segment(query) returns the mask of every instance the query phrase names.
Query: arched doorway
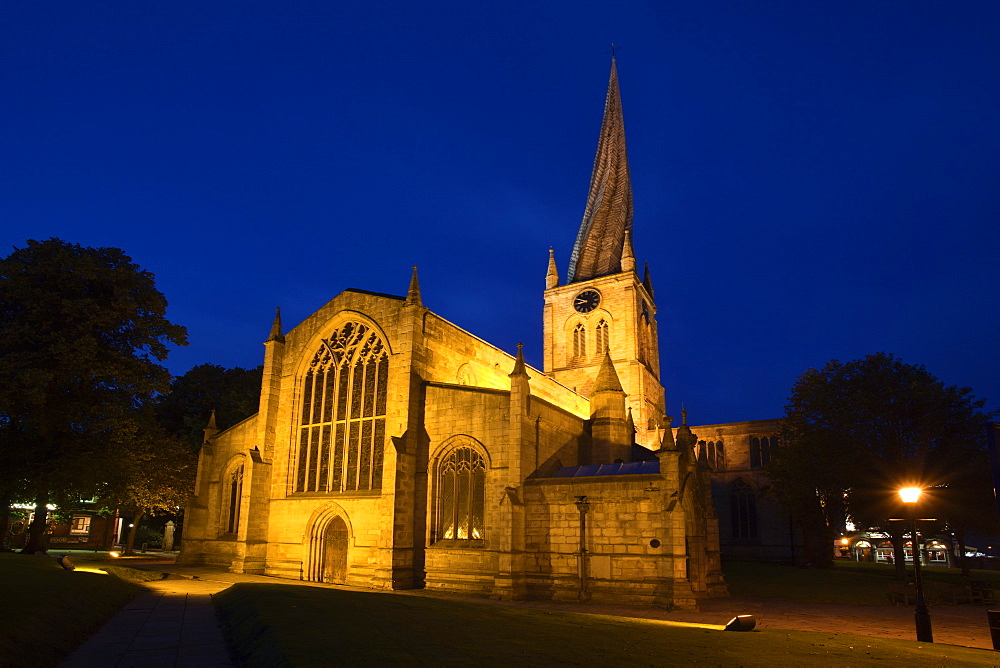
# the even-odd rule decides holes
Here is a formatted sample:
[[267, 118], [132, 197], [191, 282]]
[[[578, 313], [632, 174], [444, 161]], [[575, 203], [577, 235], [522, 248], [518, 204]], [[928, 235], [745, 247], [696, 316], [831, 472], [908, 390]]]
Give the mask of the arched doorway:
[[348, 529], [344, 519], [337, 515], [329, 524], [324, 534], [323, 573], [322, 581], [329, 583], [346, 583], [348, 556]]

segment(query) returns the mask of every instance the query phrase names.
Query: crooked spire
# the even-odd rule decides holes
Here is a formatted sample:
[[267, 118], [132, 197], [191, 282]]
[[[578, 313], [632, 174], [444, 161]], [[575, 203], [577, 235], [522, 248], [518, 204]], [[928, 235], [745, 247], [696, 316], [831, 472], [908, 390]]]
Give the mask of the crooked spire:
[[601, 131], [594, 164], [586, 207], [569, 265], [568, 282], [574, 282], [622, 271], [622, 255], [625, 230], [631, 231], [633, 219], [633, 205], [626, 147], [622, 107], [615, 60], [613, 56]]

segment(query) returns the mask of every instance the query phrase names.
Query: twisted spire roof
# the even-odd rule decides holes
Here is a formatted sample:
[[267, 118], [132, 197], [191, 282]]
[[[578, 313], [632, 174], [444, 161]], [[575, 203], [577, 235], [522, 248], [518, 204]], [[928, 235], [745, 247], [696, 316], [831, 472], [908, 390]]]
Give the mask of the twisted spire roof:
[[586, 207], [569, 265], [568, 282], [574, 282], [622, 271], [621, 263], [625, 231], [632, 229], [633, 205], [620, 94], [615, 60], [613, 56], [603, 119]]

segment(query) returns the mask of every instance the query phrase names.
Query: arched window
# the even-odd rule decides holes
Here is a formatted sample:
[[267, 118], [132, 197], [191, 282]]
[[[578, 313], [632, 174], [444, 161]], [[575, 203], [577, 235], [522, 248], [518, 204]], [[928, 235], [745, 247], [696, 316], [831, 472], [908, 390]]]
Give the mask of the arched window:
[[225, 519], [226, 533], [233, 534], [238, 533], [239, 527], [242, 493], [244, 467], [242, 464], [232, 471], [227, 482], [225, 502]]
[[302, 382], [301, 417], [294, 489], [298, 492], [336, 492], [356, 490], [377, 490], [381, 489], [389, 360], [384, 344], [371, 327], [355, 322], [347, 322], [321, 343]]
[[766, 436], [760, 437], [752, 436], [750, 439], [750, 464], [751, 468], [759, 468], [768, 465], [771, 459], [772, 449], [777, 447], [777, 436]]
[[717, 463], [716, 458], [717, 454], [716, 451], [716, 444], [714, 441], [710, 441], [707, 443], [708, 451], [708, 461], [709, 465], [712, 469], [716, 469], [716, 465]]
[[601, 354], [609, 350], [609, 327], [607, 322], [603, 319], [598, 322], [596, 329], [596, 353]]
[[757, 520], [756, 497], [751, 487], [743, 479], [738, 479], [730, 487], [731, 530], [733, 539], [753, 539], [757, 537]]
[[719, 440], [716, 444], [716, 455], [717, 459], [715, 469], [718, 470], [725, 470], [726, 466], [725, 450], [723, 441]]
[[438, 467], [438, 516], [437, 537], [442, 540], [473, 541], [480, 541], [484, 539], [485, 482], [486, 463], [483, 457], [471, 447], [463, 446], [455, 449], [442, 459]]
[[580, 323], [575, 326], [573, 337], [573, 357], [586, 357], [586, 332], [584, 324]]

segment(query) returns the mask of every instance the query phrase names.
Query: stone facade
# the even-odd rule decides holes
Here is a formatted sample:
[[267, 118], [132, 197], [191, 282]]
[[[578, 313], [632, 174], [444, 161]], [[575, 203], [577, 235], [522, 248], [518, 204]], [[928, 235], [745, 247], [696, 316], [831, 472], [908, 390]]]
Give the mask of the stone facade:
[[795, 563], [801, 556], [801, 530], [790, 512], [782, 507], [769, 493], [770, 482], [763, 469], [769, 463], [772, 450], [778, 447], [782, 421], [773, 419], [720, 424], [692, 426], [697, 439], [695, 449], [702, 464], [711, 470], [712, 499], [719, 518], [721, 553], [727, 558]]
[[544, 297], [544, 371], [525, 365], [520, 349], [512, 356], [423, 307], [415, 269], [406, 297], [347, 289], [285, 335], [278, 317], [266, 342], [260, 413], [221, 433], [208, 426], [200, 458], [195, 494], [186, 510], [181, 562], [223, 566], [236, 571], [381, 588], [423, 587], [503, 598], [540, 597], [676, 607], [692, 607], [699, 597], [724, 595], [717, 521], [711, 495], [711, 469], [697, 458], [697, 446], [683, 426], [676, 439], [665, 415], [652, 284], [637, 277], [630, 239], [631, 201], [616, 75], [613, 69], [603, 123], [613, 140], [602, 140], [585, 216], [573, 256], [582, 260], [569, 284], [561, 286], [551, 255]]

